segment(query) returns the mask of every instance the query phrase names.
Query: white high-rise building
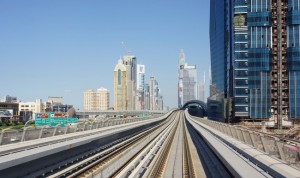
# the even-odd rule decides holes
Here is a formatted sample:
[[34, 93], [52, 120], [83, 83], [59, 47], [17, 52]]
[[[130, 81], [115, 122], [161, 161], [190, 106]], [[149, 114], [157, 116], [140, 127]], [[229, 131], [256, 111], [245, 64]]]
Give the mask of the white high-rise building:
[[145, 65], [138, 64], [137, 67], [137, 90], [142, 90], [144, 89], [145, 81]]
[[182, 49], [179, 55], [179, 70], [178, 89], [178, 107], [181, 107], [188, 101], [197, 99], [197, 73], [196, 66], [194, 65], [189, 65], [186, 63], [185, 62], [185, 55]]
[[207, 98], [206, 100], [205, 86], [206, 76], [204, 71], [203, 79], [204, 80], [200, 82], [198, 86], [198, 100], [202, 101], [206, 103]]
[[[160, 108], [159, 104], [160, 95], [160, 90], [158, 86], [158, 82], [156, 81], [155, 77], [151, 76], [153, 77], [150, 77], [149, 86], [149, 92], [150, 98], [149, 96], [150, 102], [150, 110], [159, 110]], [[163, 103], [163, 101], [160, 102], [162, 105]], [[162, 96], [161, 95], [161, 99], [162, 101]]]
[[25, 118], [29, 116], [27, 113], [31, 112], [30, 117], [33, 119], [35, 119], [35, 113], [42, 113], [47, 112], [51, 110], [51, 104], [48, 102], [42, 102], [42, 100], [37, 98], [35, 102], [19, 102], [19, 115], [22, 121], [23, 120], [27, 120], [30, 118]]
[[205, 83], [204, 82], [200, 82], [198, 86], [198, 100], [205, 102], [206, 102], [205, 93]]
[[145, 65], [138, 64], [137, 67], [137, 76], [136, 97], [136, 105], [135, 109], [138, 110], [143, 110], [145, 109], [144, 94], [145, 77]]
[[107, 110], [108, 110], [109, 106], [109, 91], [105, 88], [100, 88], [95, 91], [91, 90], [91, 89], [84, 92], [84, 110], [87, 111]]

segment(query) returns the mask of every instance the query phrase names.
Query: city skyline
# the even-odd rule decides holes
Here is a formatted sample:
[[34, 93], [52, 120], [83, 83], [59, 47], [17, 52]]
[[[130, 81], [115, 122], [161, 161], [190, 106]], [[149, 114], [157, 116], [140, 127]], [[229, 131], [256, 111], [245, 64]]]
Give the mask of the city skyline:
[[[163, 1], [141, 2], [137, 1], [125, 2], [99, 2], [93, 1], [88, 3], [79, 1], [62, 1], [58, 2], [48, 1], [0, 1], [0, 22], [2, 27], [0, 31], [0, 57], [3, 74], [8, 74], [3, 80], [5, 84], [0, 87], [0, 96], [10, 95], [16, 96], [23, 101], [34, 101], [39, 98], [44, 100], [49, 96], [63, 96], [65, 103], [72, 104], [77, 108], [83, 109], [83, 92], [90, 88], [104, 87], [113, 92], [113, 72], [114, 66], [119, 57], [125, 55], [129, 51], [139, 59], [139, 63], [144, 64], [147, 68], [146, 79], [154, 75], [159, 82], [161, 90], [164, 96], [165, 105], [172, 107], [177, 107], [177, 84], [178, 50], [184, 49], [189, 62], [196, 65], [199, 71], [199, 78], [204, 78], [200, 75], [205, 71], [208, 73], [210, 62], [208, 39], [209, 2], [198, 2], [194, 0], [188, 2], [174, 1]], [[166, 71], [163, 66], [168, 66]]]

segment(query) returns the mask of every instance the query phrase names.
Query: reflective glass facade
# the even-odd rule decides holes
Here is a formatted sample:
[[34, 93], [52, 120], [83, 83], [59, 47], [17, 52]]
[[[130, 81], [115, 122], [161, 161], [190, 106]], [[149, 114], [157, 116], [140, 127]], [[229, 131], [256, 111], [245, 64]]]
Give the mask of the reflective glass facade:
[[248, 9], [247, 19], [248, 21], [249, 45], [248, 59], [249, 79], [249, 95], [250, 99], [249, 104], [250, 105], [249, 112], [250, 118], [271, 118], [271, 75], [270, 75], [272, 67], [271, 65], [272, 59], [272, 52], [271, 48], [272, 38], [271, 4], [271, 0], [251, 0]]
[[[234, 118], [263, 120], [266, 119], [277, 119], [279, 127], [281, 121], [290, 118], [296, 118], [300, 120], [300, 32], [300, 1], [294, 0], [283, 0], [279, 4], [277, 0], [228, 0], [223, 1], [211, 0], [210, 30], [211, 50], [212, 76], [212, 83], [215, 84], [218, 90], [224, 93], [228, 106], [232, 106], [232, 108], [227, 107], [227, 112], [233, 112]], [[227, 117], [231, 115], [227, 113]]]
[[300, 2], [295, 0], [290, 0], [288, 1], [287, 24], [288, 37], [287, 44], [287, 67], [289, 78], [289, 117], [292, 118], [300, 118]]
[[[232, 11], [232, 0], [210, 0], [210, 42], [211, 64], [211, 75], [210, 96], [208, 100], [208, 117], [209, 119], [220, 120], [220, 121], [226, 119], [231, 120], [233, 117], [232, 107], [231, 106], [233, 94], [233, 61], [231, 56], [233, 46], [231, 42], [233, 38], [232, 31], [232, 17], [231, 19]], [[215, 112], [216, 108], [214, 103], [219, 103], [218, 107], [218, 114], [211, 114]]]
[[233, 105], [234, 117], [248, 117], [248, 107], [249, 100], [248, 95], [249, 97], [248, 86], [248, 37], [249, 39], [247, 24], [247, 1], [243, 0], [237, 0], [233, 2], [232, 14], [233, 22], [233, 55], [232, 53], [233, 59], [233, 74], [234, 72], [233, 79], [234, 84], [233, 89], [233, 94], [234, 100]]
[[226, 77], [227, 76], [226, 71], [227, 66], [226, 41], [227, 41], [229, 36], [226, 37], [226, 8], [228, 8], [228, 2], [223, 0], [222, 1], [216, 0], [211, 0], [210, 3], [210, 42], [211, 64], [211, 71], [212, 83], [215, 84], [218, 92], [224, 92], [227, 86], [226, 83], [227, 80]]

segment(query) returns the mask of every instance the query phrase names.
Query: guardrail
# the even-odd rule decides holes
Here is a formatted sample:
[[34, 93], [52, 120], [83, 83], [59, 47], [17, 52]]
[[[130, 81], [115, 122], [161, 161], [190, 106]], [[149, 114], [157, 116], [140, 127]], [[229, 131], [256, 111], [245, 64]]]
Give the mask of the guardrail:
[[264, 152], [271, 156], [273, 156], [284, 161], [289, 164], [300, 167], [300, 142], [298, 142], [275, 136], [264, 133], [258, 132], [252, 130], [218, 122], [205, 119], [197, 119], [196, 120], [217, 130], [228, 136], [236, 139], [244, 143]]
[[32, 129], [26, 128], [23, 130], [17, 130], [9, 131], [5, 129], [0, 133], [0, 145], [4, 145], [9, 144], [26, 141], [45, 138], [54, 136], [67, 134], [77, 132], [81, 132], [83, 131], [96, 129], [110, 126], [119, 125], [134, 122], [151, 119], [151, 117], [147, 118], [142, 118], [120, 119], [113, 119], [105, 121], [99, 121], [79, 123], [76, 125], [72, 125], [64, 127], [62, 127], [58, 125], [54, 127], [45, 126]]

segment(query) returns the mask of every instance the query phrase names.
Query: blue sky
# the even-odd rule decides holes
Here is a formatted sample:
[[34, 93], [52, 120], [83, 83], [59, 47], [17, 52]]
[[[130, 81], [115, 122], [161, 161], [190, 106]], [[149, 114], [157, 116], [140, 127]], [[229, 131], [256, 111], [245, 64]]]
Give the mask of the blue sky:
[[146, 65], [146, 74], [147, 82], [151, 75], [155, 76], [159, 84], [166, 106], [177, 107], [177, 82], [178, 60], [180, 49], [184, 49], [187, 63], [197, 65], [198, 71], [198, 80], [202, 79], [204, 70], [207, 75], [210, 64], [209, 43], [209, 1], [191, 0], [80, 0], [0, 0], [0, 68], [1, 72], [0, 97], [2, 98], [7, 94], [18, 97], [21, 101], [33, 101], [38, 98], [46, 100], [48, 96], [62, 96], [65, 103], [72, 104], [77, 108], [83, 108], [83, 92], [87, 89], [93, 89], [104, 87], [110, 89], [111, 105], [113, 105], [113, 70], [120, 56], [126, 54], [126, 50], [122, 44], [122, 40], [136, 57], [139, 63]]

